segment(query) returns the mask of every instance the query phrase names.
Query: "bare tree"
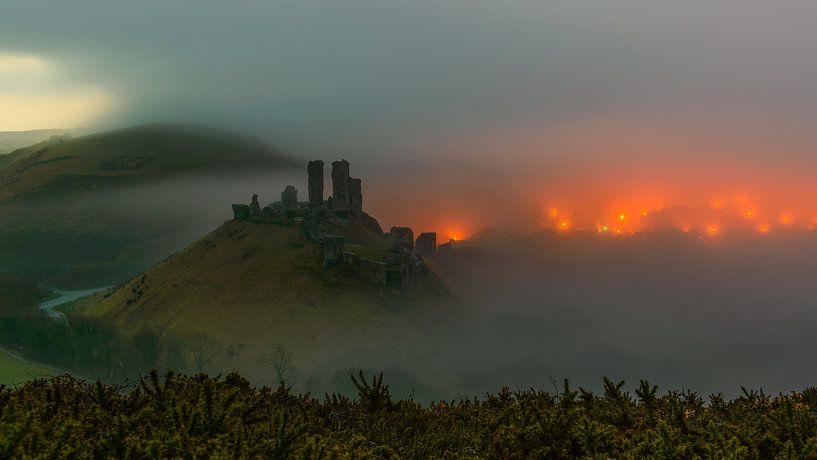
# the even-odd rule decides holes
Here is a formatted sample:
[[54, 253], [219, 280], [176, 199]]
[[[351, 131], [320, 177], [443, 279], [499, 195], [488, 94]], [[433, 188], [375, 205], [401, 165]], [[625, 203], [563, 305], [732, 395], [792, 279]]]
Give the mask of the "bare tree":
[[194, 333], [187, 336], [186, 341], [186, 348], [191, 358], [192, 363], [194, 364], [198, 373], [204, 373], [207, 367], [217, 356], [220, 344], [212, 337], [203, 333]]
[[262, 359], [265, 364], [271, 366], [275, 372], [280, 385], [284, 386], [286, 381], [290, 379], [293, 369], [291, 365], [292, 361], [292, 352], [282, 344], [278, 343], [273, 345], [271, 351], [265, 354]]

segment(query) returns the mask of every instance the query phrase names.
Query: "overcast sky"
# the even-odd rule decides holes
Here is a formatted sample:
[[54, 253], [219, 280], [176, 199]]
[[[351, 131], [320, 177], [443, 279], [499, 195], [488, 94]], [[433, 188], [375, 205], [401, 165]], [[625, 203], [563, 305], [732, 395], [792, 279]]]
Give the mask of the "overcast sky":
[[558, 190], [591, 190], [591, 183], [628, 190], [653, 185], [667, 194], [688, 193], [690, 181], [705, 188], [726, 180], [731, 188], [745, 187], [763, 175], [770, 183], [809, 184], [816, 167], [814, 126], [817, 113], [817, 2], [756, 0], [660, 2], [649, 0], [619, 1], [424, 1], [51, 1], [3, 0], [0, 23], [0, 129], [84, 126], [103, 128], [155, 121], [190, 121], [254, 133], [302, 157], [347, 157], [360, 175], [368, 174], [380, 200], [409, 200], [380, 184], [399, 174], [434, 191], [417, 197], [427, 213], [444, 213], [435, 207], [435, 193], [470, 202], [493, 186], [504, 191], [493, 195], [518, 198], [542, 187], [541, 195], [556, 196]]

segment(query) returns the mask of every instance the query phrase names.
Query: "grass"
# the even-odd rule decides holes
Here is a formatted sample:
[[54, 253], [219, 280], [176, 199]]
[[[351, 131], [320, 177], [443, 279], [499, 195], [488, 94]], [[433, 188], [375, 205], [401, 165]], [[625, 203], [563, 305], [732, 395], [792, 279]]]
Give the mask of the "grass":
[[0, 348], [0, 385], [13, 386], [21, 385], [27, 381], [32, 379], [55, 376], [59, 373], [53, 369], [24, 361], [8, 353], [8, 352]]

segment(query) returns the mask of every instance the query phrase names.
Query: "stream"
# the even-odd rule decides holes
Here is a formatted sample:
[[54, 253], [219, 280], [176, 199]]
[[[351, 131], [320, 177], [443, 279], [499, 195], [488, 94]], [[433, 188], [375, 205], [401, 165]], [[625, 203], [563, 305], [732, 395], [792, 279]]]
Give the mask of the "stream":
[[56, 310], [56, 307], [110, 288], [110, 286], [95, 288], [80, 290], [68, 290], [52, 289], [50, 290], [60, 296], [41, 303], [38, 307], [41, 311], [45, 312], [51, 319], [60, 322], [67, 323], [67, 318], [64, 313]]

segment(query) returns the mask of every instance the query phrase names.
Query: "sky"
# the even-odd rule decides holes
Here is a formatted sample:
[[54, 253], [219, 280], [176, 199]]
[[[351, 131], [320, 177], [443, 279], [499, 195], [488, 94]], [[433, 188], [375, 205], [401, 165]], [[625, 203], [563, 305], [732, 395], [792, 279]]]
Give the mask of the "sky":
[[466, 236], [486, 225], [529, 228], [560, 223], [547, 220], [547, 211], [557, 207], [573, 227], [595, 228], [623, 212], [656, 211], [676, 206], [707, 208], [714, 201], [725, 201], [737, 216], [747, 211], [737, 201], [745, 198], [772, 223], [788, 213], [809, 224], [817, 218], [817, 207], [812, 208], [817, 160], [814, 127], [817, 104], [816, 2], [810, 1], [713, 0], [684, 2], [547, 0], [529, 1], [241, 1], [40, 1], [4, 0], [0, 22], [0, 130], [83, 127], [104, 129], [154, 121], [182, 121], [217, 126], [256, 135], [301, 158], [350, 159], [354, 176], [363, 177], [367, 207], [387, 224], [411, 223], [420, 231], [430, 229]]

